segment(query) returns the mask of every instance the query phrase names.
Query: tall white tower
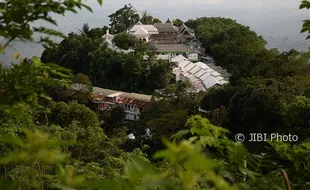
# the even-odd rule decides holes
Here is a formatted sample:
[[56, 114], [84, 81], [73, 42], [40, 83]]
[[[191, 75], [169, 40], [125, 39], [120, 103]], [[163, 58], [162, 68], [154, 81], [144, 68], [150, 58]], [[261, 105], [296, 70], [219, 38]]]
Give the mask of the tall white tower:
[[109, 30], [108, 28], [106, 31], [106, 40], [109, 40], [110, 39]]

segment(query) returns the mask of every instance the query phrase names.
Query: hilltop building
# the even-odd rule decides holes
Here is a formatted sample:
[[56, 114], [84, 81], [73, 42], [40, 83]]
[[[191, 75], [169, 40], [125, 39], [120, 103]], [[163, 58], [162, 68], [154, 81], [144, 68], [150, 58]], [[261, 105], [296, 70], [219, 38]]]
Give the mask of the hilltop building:
[[132, 93], [117, 91], [95, 87], [93, 89], [93, 103], [97, 104], [99, 110], [109, 110], [113, 108], [114, 106], [119, 105], [123, 107], [125, 111], [126, 115], [125, 119], [128, 120], [133, 121], [138, 120], [140, 116], [142, 111], [148, 108], [151, 104], [151, 96], [149, 95], [140, 94]]
[[179, 27], [173, 25], [169, 18], [165, 23], [156, 23], [153, 25], [144, 25], [143, 23], [139, 22], [130, 29], [128, 33], [146, 42], [148, 46], [150, 51], [158, 52], [158, 54], [165, 55], [166, 59], [170, 60], [173, 56], [179, 55], [190, 56], [191, 61], [199, 61], [199, 56], [203, 56], [205, 54], [205, 50], [202, 46], [202, 43], [196, 38], [194, 30], [188, 27], [184, 24]]

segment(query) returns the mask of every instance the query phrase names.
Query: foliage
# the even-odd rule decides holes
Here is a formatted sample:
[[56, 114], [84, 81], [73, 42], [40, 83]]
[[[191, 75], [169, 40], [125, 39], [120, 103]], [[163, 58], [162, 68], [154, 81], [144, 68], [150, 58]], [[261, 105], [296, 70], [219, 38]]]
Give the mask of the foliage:
[[244, 65], [239, 66], [236, 60], [238, 59], [238, 61], [245, 59], [250, 56], [258, 53], [264, 49], [266, 44], [262, 37], [257, 36], [257, 34], [249, 29], [249, 27], [237, 26], [238, 27], [233, 27], [224, 32], [221, 37], [223, 41], [212, 46], [211, 47], [211, 51], [213, 52], [214, 58], [220, 65], [224, 65], [230, 71], [233, 73], [237, 72], [234, 70], [239, 70], [240, 67]]
[[84, 73], [80, 73], [76, 74], [74, 78], [73, 77], [72, 81], [74, 84], [78, 84], [77, 88], [82, 91], [84, 91], [88, 92], [92, 91], [92, 85], [91, 81], [90, 81], [88, 76], [83, 74]]
[[133, 8], [131, 4], [127, 4], [129, 5], [126, 5], [122, 8], [118, 10], [114, 13], [110, 15], [109, 14], [110, 22], [111, 22], [110, 25], [113, 30], [117, 33], [123, 32], [125, 31], [135, 24], [140, 20], [140, 17], [136, 10]]
[[149, 12], [145, 11], [143, 11], [141, 17], [140, 22], [146, 25], [150, 24], [151, 25], [157, 23], [161, 23], [161, 21], [157, 18], [153, 18], [153, 17]]
[[[303, 23], [301, 33], [307, 32], [310, 33], [310, 20], [304, 20]], [[310, 9], [310, 2], [307, 0], [303, 0], [300, 5], [299, 9]], [[308, 37], [305, 39], [309, 39], [310, 38], [309, 34]]]
[[93, 40], [89, 38], [84, 35], [79, 35], [74, 33], [70, 33], [68, 38], [64, 39], [60, 44], [58, 48], [46, 49], [43, 53], [41, 57], [41, 61], [45, 63], [53, 62], [62, 66], [69, 68], [75, 73], [82, 73], [86, 74], [89, 68], [89, 64], [90, 60], [89, 53], [97, 49], [102, 43], [102, 39], [97, 39]]
[[173, 25], [178, 26], [179, 27], [183, 25], [183, 21], [179, 19], [176, 19], [172, 21]]
[[[215, 57], [217, 62], [231, 70], [234, 75], [230, 84], [208, 90], [202, 102], [203, 93], [194, 94], [187, 91], [188, 84], [181, 82], [172, 85], [172, 80], [170, 64], [166, 62], [144, 62], [143, 57], [146, 52], [143, 45], [137, 42], [134, 53], [124, 54], [117, 54], [107, 48], [100, 38], [106, 31], [107, 27], [92, 29], [85, 24], [80, 34], [72, 33], [57, 46], [46, 50], [40, 59], [47, 64], [42, 64], [38, 58], [27, 60], [9, 70], [0, 68], [0, 189], [173, 189], [269, 189], [274, 190], [285, 189], [309, 189], [309, 144], [307, 140], [309, 132], [310, 105], [309, 72], [309, 52], [301, 53], [294, 50], [281, 53], [276, 50], [266, 50], [264, 40], [254, 32], [230, 19], [218, 18], [199, 18], [195, 20], [189, 20], [186, 24], [194, 29], [207, 48]], [[108, 113], [96, 113], [85, 105], [79, 104], [77, 100], [87, 99], [90, 94], [92, 84], [129, 91], [153, 93], [156, 88], [165, 88], [154, 93], [153, 102], [149, 109], [143, 111], [139, 122], [128, 123], [124, 120], [125, 114], [122, 107], [116, 107]], [[258, 144], [243, 143], [232, 141], [234, 133], [277, 132], [283, 134], [291, 133], [299, 136], [298, 142], [290, 143], [270, 141]], [[15, 21], [11, 14], [15, 11], [25, 11], [26, 16], [30, 13], [37, 14], [56, 11], [54, 5], [62, 11], [77, 7], [81, 1], [69, 1], [74, 4], [50, 2], [34, 13], [33, 4], [24, 1], [25, 7], [8, 7], [7, 12], [1, 16], [12, 24], [23, 25], [25, 17], [19, 18]], [[117, 31], [124, 30], [139, 19], [131, 5], [124, 7], [111, 16], [113, 28]], [[29, 40], [31, 35], [28, 27], [22, 32], [11, 28], [13, 37]], [[210, 120], [199, 115], [198, 109], [200, 101], [202, 108], [208, 111]], [[131, 142], [131, 151], [126, 152], [120, 147]], [[133, 133], [136, 139], [128, 141], [127, 133]], [[77, 73], [74, 78], [70, 71], [57, 65], [65, 66]], [[126, 39], [121, 38], [118, 43], [122, 44]], [[302, 8], [307, 7], [307, 3], [303, 1]], [[165, 140], [161, 143], [162, 138], [166, 139], [170, 138], [172, 142]], [[144, 19], [151, 21], [147, 14]], [[18, 5], [17, 1], [8, 1]], [[87, 94], [79, 96], [85, 90]], [[48, 63], [53, 61], [59, 65]]]
[[129, 48], [134, 46], [136, 41], [135, 37], [127, 34], [128, 33], [123, 33], [116, 35], [113, 39], [113, 41], [117, 47], [118, 47], [122, 49], [128, 50]]
[[13, 69], [5, 69], [0, 66], [0, 84], [1, 88], [0, 95], [0, 110], [9, 111], [13, 108], [17, 109], [22, 107], [26, 105], [34, 106], [38, 105], [39, 99], [49, 99], [44, 91], [44, 86], [52, 86], [58, 84], [69, 85], [72, 75], [70, 70], [62, 68], [57, 65], [53, 64], [42, 64], [39, 59], [34, 57], [30, 62], [23, 62], [18, 65], [13, 65]]

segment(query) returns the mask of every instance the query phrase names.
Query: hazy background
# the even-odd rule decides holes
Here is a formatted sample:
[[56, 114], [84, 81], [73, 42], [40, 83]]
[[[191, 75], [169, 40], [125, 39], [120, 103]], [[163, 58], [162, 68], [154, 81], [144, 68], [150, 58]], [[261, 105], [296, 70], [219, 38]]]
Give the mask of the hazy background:
[[[251, 29], [262, 35], [268, 41], [268, 48], [279, 48], [282, 52], [293, 48], [302, 51], [307, 51], [310, 46], [310, 41], [305, 41], [306, 35], [300, 33], [302, 24], [302, 20], [310, 18], [310, 11], [304, 10], [298, 10], [301, 0], [130, 0], [105, 0], [102, 7], [99, 6], [96, 0], [85, 0], [93, 8], [94, 14], [85, 10], [79, 11], [79, 14], [68, 13], [65, 18], [57, 15], [58, 27], [54, 28], [66, 33], [82, 28], [83, 23], [88, 23], [91, 28], [96, 27], [101, 27], [109, 24], [109, 20], [108, 16], [126, 4], [130, 3], [140, 12], [146, 10], [154, 16], [160, 18], [164, 23], [168, 17], [171, 19], [179, 18], [185, 21], [191, 18], [206, 16], [209, 17], [216, 16], [233, 18], [238, 22], [251, 27]], [[24, 57], [31, 57], [35, 55], [40, 56], [43, 50], [41, 46], [37, 44], [27, 44], [20, 42], [16, 42], [11, 44], [14, 49], [9, 48], [4, 56], [0, 56], [1, 63], [6, 63], [10, 62], [12, 55], [16, 50]], [[38, 22], [37, 24], [43, 25], [43, 22]]]

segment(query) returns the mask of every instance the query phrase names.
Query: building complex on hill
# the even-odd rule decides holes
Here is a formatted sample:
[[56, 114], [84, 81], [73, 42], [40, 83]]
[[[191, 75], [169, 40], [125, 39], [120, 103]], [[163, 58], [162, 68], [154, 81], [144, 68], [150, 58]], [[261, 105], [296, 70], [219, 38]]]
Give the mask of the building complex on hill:
[[[139, 21], [127, 31], [128, 34], [140, 39], [146, 43], [150, 52], [156, 52], [156, 56], [157, 60], [167, 60], [174, 65], [171, 72], [175, 75], [175, 81], [187, 81], [191, 83], [192, 87], [189, 91], [196, 92], [205, 91], [207, 89], [217, 85], [222, 85], [228, 83], [230, 75], [226, 70], [216, 65], [212, 57], [206, 55], [201, 42], [196, 38], [195, 31], [184, 24], [178, 27], [173, 25], [173, 24], [169, 19], [164, 23], [157, 23], [153, 25], [145, 25]], [[117, 103], [120, 98], [123, 102], [123, 96], [129, 95], [126, 93], [116, 93], [112, 95], [117, 99], [113, 99], [111, 94], [101, 100], [100, 109], [106, 109], [106, 105]], [[103, 36], [110, 49], [113, 49], [118, 52], [128, 53], [134, 51], [133, 49], [126, 50], [122, 50], [118, 48], [113, 44], [112, 40], [114, 36], [109, 34], [107, 30], [107, 34]], [[132, 119], [138, 118], [138, 112], [133, 115], [127, 115]], [[143, 58], [145, 61], [149, 60], [149, 56], [145, 54]], [[130, 114], [127, 107], [126, 107], [128, 114]], [[138, 106], [134, 108], [140, 110]], [[141, 105], [141, 109], [145, 105]], [[142, 101], [149, 102], [144, 100]], [[140, 104], [136, 105], [140, 106]]]
[[170, 60], [172, 56], [180, 55], [189, 56], [192, 61], [198, 61], [198, 56], [201, 56], [205, 54], [205, 51], [203, 47], [201, 42], [196, 38], [194, 30], [188, 27], [184, 23], [181, 27], [174, 26], [172, 22], [168, 19], [165, 23], [157, 23], [153, 25], [145, 25], [142, 23], [140, 21], [129, 30], [128, 29], [128, 34], [133, 35], [137, 38], [142, 40], [146, 42], [150, 50], [162, 55], [166, 55], [166, 59]]

